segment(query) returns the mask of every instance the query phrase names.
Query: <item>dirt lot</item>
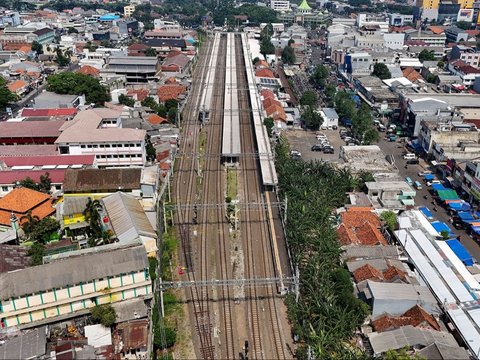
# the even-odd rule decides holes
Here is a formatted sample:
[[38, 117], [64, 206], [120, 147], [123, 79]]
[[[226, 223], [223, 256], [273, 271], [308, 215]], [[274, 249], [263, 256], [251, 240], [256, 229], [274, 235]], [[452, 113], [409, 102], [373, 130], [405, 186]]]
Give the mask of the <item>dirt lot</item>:
[[318, 160], [343, 162], [343, 160], [339, 158], [339, 153], [340, 147], [346, 144], [340, 137], [339, 134], [340, 127], [338, 130], [321, 130], [327, 137], [331, 146], [334, 148], [334, 154], [324, 154], [323, 152], [311, 151], [311, 147], [318, 143], [314, 131], [298, 130], [289, 130], [285, 132], [291, 149], [299, 151], [302, 155], [302, 159], [306, 161], [311, 160]]

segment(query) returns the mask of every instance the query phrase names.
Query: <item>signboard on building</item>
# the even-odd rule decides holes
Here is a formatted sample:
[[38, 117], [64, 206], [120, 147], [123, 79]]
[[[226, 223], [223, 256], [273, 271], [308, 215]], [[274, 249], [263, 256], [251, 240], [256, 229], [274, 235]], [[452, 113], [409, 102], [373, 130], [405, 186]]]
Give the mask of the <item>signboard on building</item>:
[[460, 9], [458, 13], [457, 20], [457, 22], [461, 21], [472, 22], [473, 18], [474, 10], [472, 9]]

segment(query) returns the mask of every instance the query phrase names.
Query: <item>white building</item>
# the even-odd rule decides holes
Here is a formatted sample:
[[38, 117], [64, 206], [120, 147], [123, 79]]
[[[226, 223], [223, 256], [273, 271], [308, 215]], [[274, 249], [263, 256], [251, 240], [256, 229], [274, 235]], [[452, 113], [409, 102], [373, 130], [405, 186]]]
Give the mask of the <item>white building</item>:
[[132, 16], [135, 11], [135, 6], [131, 4], [124, 7], [124, 16], [125, 18], [129, 18], [132, 17]]
[[65, 123], [60, 130], [62, 132], [55, 142], [58, 147], [60, 154], [83, 155], [94, 154], [99, 167], [114, 166], [124, 166], [141, 165], [145, 164], [146, 156], [145, 138], [146, 134], [146, 130], [123, 128], [122, 123], [121, 112], [103, 108], [97, 108], [79, 112], [72, 121]]
[[289, 11], [290, 9], [290, 1], [288, 0], [271, 0], [270, 2], [270, 6], [273, 10], [278, 11]]
[[138, 245], [120, 248], [116, 245], [108, 245], [102, 249], [96, 247], [94, 252], [89, 250], [76, 252], [69, 257], [61, 254], [58, 259], [43, 265], [37, 266], [0, 274], [0, 320], [2, 328], [26, 325], [41, 321], [43, 323], [56, 321], [59, 317], [66, 318], [86, 313], [96, 305], [113, 303], [135, 298], [147, 298], [152, 296], [152, 286], [148, 270], [148, 261], [144, 246]]
[[339, 117], [335, 109], [331, 108], [323, 108], [320, 112], [320, 114], [323, 120], [322, 126], [337, 126], [338, 128], [338, 123]]
[[157, 30], [162, 30], [172, 32], [181, 32], [182, 28], [181, 27], [178, 23], [161, 19], [154, 19], [154, 29]]

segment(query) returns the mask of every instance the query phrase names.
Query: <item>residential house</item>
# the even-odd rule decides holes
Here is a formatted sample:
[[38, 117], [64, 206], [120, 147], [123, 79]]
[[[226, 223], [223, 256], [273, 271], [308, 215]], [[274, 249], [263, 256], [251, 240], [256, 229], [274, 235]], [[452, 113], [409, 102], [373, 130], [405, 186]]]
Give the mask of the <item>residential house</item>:
[[61, 133], [54, 143], [58, 146], [59, 154], [84, 155], [95, 155], [98, 166], [102, 167], [109, 166], [122, 166], [143, 165], [146, 160], [146, 149], [145, 140], [146, 132], [142, 130], [123, 128], [122, 123], [121, 112], [108, 109], [101, 109], [97, 108], [79, 112], [71, 122], [68, 122], [60, 129]]
[[322, 126], [325, 126], [330, 127], [328, 126], [338, 127], [339, 116], [338, 115], [334, 108], [321, 108], [323, 109], [319, 112], [323, 120]]
[[148, 48], [149, 50], [149, 46], [146, 45], [141, 43], [134, 43], [128, 47], [128, 56], [146, 56], [146, 52]]
[[148, 328], [149, 328], [147, 319], [136, 319], [127, 322], [119, 323], [116, 327], [116, 329], [113, 335], [113, 340], [117, 353], [121, 355], [122, 358], [127, 358], [132, 355], [136, 358], [146, 358], [148, 354]]
[[88, 65], [83, 65], [77, 72], [82, 74], [91, 76], [97, 78], [100, 76], [100, 70], [92, 66]]
[[161, 67], [162, 72], [176, 72], [184, 74], [188, 74], [190, 67], [190, 58], [187, 56], [179, 52], [175, 52], [174, 54], [167, 56], [167, 57], [162, 64]]
[[460, 59], [466, 64], [475, 67], [480, 67], [480, 53], [473, 48], [468, 46], [462, 45], [454, 45], [451, 50], [449, 57], [452, 60], [456, 60]]
[[157, 81], [160, 69], [159, 63], [157, 57], [139, 56], [135, 56], [131, 57], [125, 56], [120, 57], [116, 56], [112, 56], [108, 59], [107, 68], [103, 70], [108, 73], [113, 73], [117, 75], [123, 75], [127, 77], [127, 82], [138, 83], [144, 83], [150, 81]]
[[167, 100], [173, 99], [178, 100], [180, 96], [186, 93], [186, 87], [182, 85], [176, 84], [166, 84], [158, 87], [157, 91], [157, 95], [159, 99], [160, 102], [164, 102]]
[[372, 320], [372, 327], [377, 332], [389, 331], [405, 326], [410, 325], [416, 327], [438, 331], [440, 331], [441, 327], [436, 319], [419, 305], [415, 305], [400, 316], [393, 316], [386, 313]]
[[29, 85], [26, 81], [20, 79], [12, 82], [7, 85], [7, 88], [13, 93], [20, 97], [22, 96], [28, 91]]
[[102, 201], [107, 217], [104, 221], [109, 223], [116, 237], [120, 243], [131, 243], [129, 242], [140, 240], [144, 246], [149, 257], [155, 257], [157, 249], [157, 235], [144, 210], [139, 200], [132, 195], [119, 191], [102, 199]]
[[45, 264], [12, 272], [0, 274], [0, 286], [2, 290], [0, 297], [2, 312], [1, 322], [3, 328], [18, 327], [33, 327], [39, 322], [45, 323], [57, 321], [61, 316], [63, 319], [88, 313], [93, 306], [98, 305], [119, 302], [134, 298], [150, 298], [152, 294], [152, 286], [149, 274], [147, 257], [143, 246], [134, 245], [130, 247], [117, 247], [95, 248], [95, 252], [87, 250], [74, 252]]
[[471, 86], [475, 83], [475, 78], [480, 77], [480, 68], [471, 66], [467, 64], [461, 60], [456, 60], [449, 63], [447, 67], [450, 72], [454, 75], [458, 75], [462, 80], [465, 86]]
[[86, 214], [87, 204], [90, 198], [86, 196], [65, 196], [61, 202], [57, 206], [57, 220], [59, 220], [62, 229], [65, 229], [68, 235], [74, 234], [78, 231], [86, 228], [90, 225], [87, 221]]
[[14, 216], [20, 225], [27, 221], [25, 218], [28, 214], [38, 217], [39, 220], [54, 214], [55, 210], [52, 206], [52, 199], [50, 195], [27, 188], [20, 187], [13, 190], [5, 196], [0, 199], [0, 227], [6, 229], [11, 228], [13, 216]]
[[342, 213], [341, 214], [341, 223], [337, 230], [338, 235], [338, 239], [341, 245], [387, 245], [387, 242], [381, 232], [381, 222], [377, 215], [372, 210], [372, 208], [357, 207], [353, 207]]
[[366, 182], [365, 184], [367, 188], [367, 196], [374, 206], [376, 208], [380, 208], [397, 210], [401, 210], [410, 206], [414, 206], [414, 202], [416, 191], [409, 186], [405, 181], [380, 181], [376, 182]]
[[10, 122], [0, 122], [0, 144], [6, 145], [23, 144], [52, 144], [56, 141], [60, 134], [60, 128], [67, 122], [60, 120], [54, 120], [52, 121], [32, 121]]
[[33, 107], [35, 109], [42, 109], [77, 108], [80, 106], [85, 105], [85, 96], [81, 95], [55, 94], [57, 93], [47, 91], [43, 91], [34, 98]]

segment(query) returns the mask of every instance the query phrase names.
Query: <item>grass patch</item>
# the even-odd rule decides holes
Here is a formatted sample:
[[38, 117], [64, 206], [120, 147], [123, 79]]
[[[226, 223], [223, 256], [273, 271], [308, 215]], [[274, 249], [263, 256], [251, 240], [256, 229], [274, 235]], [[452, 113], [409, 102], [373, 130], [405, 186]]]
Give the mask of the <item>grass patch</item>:
[[238, 188], [237, 177], [237, 172], [235, 168], [229, 168], [231, 167], [227, 168], [227, 187], [226, 196], [231, 199], [236, 199], [237, 195]]

